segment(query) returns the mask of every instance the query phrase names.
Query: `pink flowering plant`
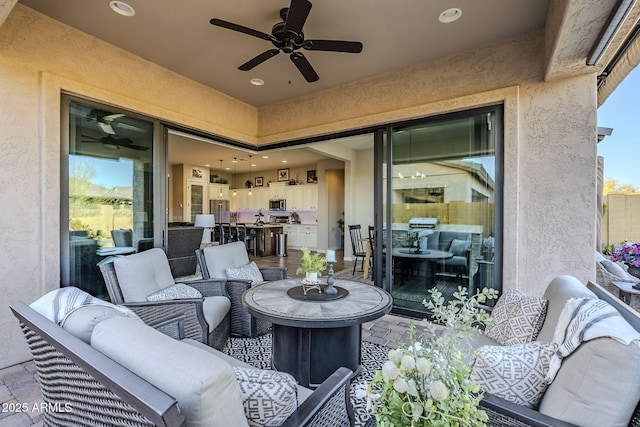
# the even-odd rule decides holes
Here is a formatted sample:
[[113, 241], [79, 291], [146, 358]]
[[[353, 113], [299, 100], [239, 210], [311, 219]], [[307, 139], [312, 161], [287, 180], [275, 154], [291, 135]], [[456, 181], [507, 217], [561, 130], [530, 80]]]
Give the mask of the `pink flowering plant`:
[[625, 243], [614, 245], [611, 250], [610, 257], [611, 261], [616, 262], [621, 262], [625, 263], [630, 266], [640, 267], [640, 243], [635, 243], [625, 242]]
[[470, 297], [466, 289], [459, 287], [452, 300], [446, 304], [442, 294], [435, 288], [431, 289], [431, 300], [422, 302], [432, 313], [433, 320], [442, 326], [437, 326], [433, 323], [422, 322], [430, 336], [416, 336], [415, 325], [411, 324], [409, 328], [410, 341], [414, 343], [408, 347], [403, 345], [389, 352], [388, 359], [374, 375], [373, 380], [359, 391], [360, 397], [367, 396], [367, 407], [373, 409], [378, 427], [419, 426], [486, 426], [487, 414], [478, 407], [483, 395], [479, 386], [468, 379], [470, 370], [465, 361], [472, 351], [467, 339], [477, 331], [479, 324], [488, 324], [492, 321], [489, 313], [481, 308], [487, 300], [497, 298], [497, 291], [486, 288]]

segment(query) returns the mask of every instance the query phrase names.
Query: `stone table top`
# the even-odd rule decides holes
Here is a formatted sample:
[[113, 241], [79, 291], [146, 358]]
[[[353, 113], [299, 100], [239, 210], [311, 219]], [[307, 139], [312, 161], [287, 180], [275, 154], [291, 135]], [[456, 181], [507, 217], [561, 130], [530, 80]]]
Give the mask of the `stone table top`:
[[243, 293], [243, 303], [253, 315], [280, 325], [308, 328], [334, 328], [364, 323], [378, 318], [389, 312], [392, 306], [392, 298], [387, 292], [380, 288], [372, 285], [346, 280], [334, 279], [334, 286], [346, 289], [350, 293], [345, 297], [340, 299], [328, 301], [303, 301], [292, 298], [287, 295], [287, 291], [292, 288], [301, 285], [300, 279], [286, 279], [255, 286]]

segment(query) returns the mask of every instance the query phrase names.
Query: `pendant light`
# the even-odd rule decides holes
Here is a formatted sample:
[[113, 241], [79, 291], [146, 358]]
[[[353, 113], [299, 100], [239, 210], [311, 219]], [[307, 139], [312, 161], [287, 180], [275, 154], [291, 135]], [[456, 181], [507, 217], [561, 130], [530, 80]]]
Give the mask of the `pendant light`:
[[[221, 182], [223, 167], [222, 165], [223, 161], [221, 158], [220, 163], [220, 173], [219, 177]], [[222, 199], [223, 197], [222, 185], [221, 187], [220, 185], [219, 190], [219, 199]]]
[[235, 196], [237, 195], [237, 191], [235, 182], [237, 169], [237, 159], [235, 156], [233, 162], [234, 163], [234, 167], [233, 184], [234, 189], [233, 192], [233, 196]]
[[[251, 182], [251, 167], [252, 155], [249, 155], [249, 182]], [[252, 188], [250, 183], [249, 188], [249, 190], [248, 195], [251, 196], [252, 194]]]

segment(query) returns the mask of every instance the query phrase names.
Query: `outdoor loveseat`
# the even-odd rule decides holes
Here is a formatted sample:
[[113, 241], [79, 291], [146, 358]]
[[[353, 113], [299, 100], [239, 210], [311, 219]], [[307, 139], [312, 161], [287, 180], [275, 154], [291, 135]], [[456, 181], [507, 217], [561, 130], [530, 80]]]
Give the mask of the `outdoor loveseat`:
[[[44, 401], [51, 408], [60, 408], [45, 413], [45, 426], [87, 425], [170, 426], [247, 426], [247, 415], [255, 416], [258, 411], [252, 404], [267, 401], [261, 397], [251, 401], [247, 394], [255, 393], [261, 382], [266, 383], [273, 372], [258, 370], [194, 340], [177, 340], [160, 332], [138, 320], [105, 305], [88, 305], [75, 309], [61, 327], [26, 304], [19, 302], [12, 305], [11, 309], [19, 321], [34, 358]], [[349, 398], [349, 380], [353, 372], [341, 367], [314, 391], [288, 383], [288, 396], [293, 395], [294, 412], [289, 415], [276, 412], [283, 420], [274, 425], [296, 427], [309, 425], [318, 426], [353, 426], [353, 414]], [[245, 368], [246, 377], [237, 377], [236, 368]], [[268, 407], [257, 416], [270, 416]]]
[[[582, 342], [569, 356], [564, 358], [555, 378], [544, 392], [537, 408], [531, 409], [486, 393], [481, 405], [489, 412], [491, 426], [564, 426], [615, 427], [640, 426], [640, 342], [636, 340], [627, 345], [609, 337], [601, 337]], [[560, 276], [552, 279], [543, 296], [549, 302], [543, 324], [536, 341], [551, 341], [562, 311], [570, 298], [598, 298], [610, 304], [635, 331], [640, 331], [640, 315], [597, 284], [590, 281], [586, 286], [572, 276]], [[477, 349], [484, 345], [495, 346], [502, 345], [484, 334], [479, 334], [472, 343], [473, 348]]]

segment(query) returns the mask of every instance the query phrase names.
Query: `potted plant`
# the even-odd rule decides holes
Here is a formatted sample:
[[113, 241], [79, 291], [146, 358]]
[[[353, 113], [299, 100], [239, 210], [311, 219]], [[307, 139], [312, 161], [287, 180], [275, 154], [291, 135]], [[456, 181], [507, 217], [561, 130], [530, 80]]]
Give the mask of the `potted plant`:
[[300, 274], [305, 273], [306, 280], [310, 282], [317, 282], [319, 276], [321, 276], [320, 272], [325, 270], [327, 267], [327, 263], [326, 258], [317, 253], [311, 254], [310, 250], [306, 247], [302, 247], [301, 250], [303, 254], [300, 266], [296, 269], [296, 274]]
[[415, 337], [415, 325], [411, 324], [409, 329], [411, 346], [403, 345], [389, 352], [388, 359], [369, 384], [359, 388], [357, 397], [367, 397], [368, 405], [372, 404], [378, 426], [414, 426], [418, 427], [445, 426], [485, 426], [488, 416], [478, 407], [483, 395], [481, 388], [469, 379], [470, 368], [466, 364], [463, 357], [471, 352], [470, 347], [461, 343], [467, 342], [479, 323], [491, 323], [490, 314], [478, 307], [488, 300], [498, 297], [495, 290], [486, 288], [470, 297], [465, 288], [459, 287], [452, 301], [445, 305], [443, 296], [435, 287], [431, 291], [431, 301], [422, 303], [433, 312], [433, 320], [446, 327], [437, 333], [434, 323], [424, 323], [431, 337]]

